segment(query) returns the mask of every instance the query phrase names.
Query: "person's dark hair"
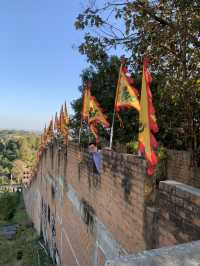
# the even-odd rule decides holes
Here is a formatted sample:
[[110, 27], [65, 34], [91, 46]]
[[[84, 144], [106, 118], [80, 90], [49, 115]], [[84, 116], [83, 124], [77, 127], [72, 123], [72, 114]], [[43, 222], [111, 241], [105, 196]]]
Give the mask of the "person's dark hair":
[[90, 142], [89, 145], [89, 146], [92, 145], [97, 146], [96, 142], [92, 141], [94, 142]]

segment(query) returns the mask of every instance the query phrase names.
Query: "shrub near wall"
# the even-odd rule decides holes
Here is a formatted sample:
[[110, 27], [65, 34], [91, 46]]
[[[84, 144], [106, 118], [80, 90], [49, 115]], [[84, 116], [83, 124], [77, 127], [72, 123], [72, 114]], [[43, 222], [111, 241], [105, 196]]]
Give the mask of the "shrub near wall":
[[11, 193], [8, 192], [0, 194], [0, 220], [5, 221], [10, 220], [14, 215], [16, 211], [16, 209], [20, 199], [20, 194], [18, 193]]

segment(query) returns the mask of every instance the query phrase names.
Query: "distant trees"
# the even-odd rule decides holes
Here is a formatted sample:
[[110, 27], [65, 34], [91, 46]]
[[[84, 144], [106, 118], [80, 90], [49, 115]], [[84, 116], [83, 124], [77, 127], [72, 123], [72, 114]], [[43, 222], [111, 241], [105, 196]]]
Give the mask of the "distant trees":
[[12, 177], [18, 182], [16, 183], [21, 183], [24, 173], [24, 172], [26, 168], [26, 163], [24, 161], [20, 160], [15, 160], [13, 164], [13, 166], [11, 170]]
[[4, 140], [0, 139], [0, 166], [1, 164], [0, 171], [0, 175], [3, 176], [3, 175], [7, 176], [9, 175], [12, 168], [12, 162], [18, 158], [19, 158], [19, 145], [18, 140], [12, 139]]
[[1, 182], [5, 182], [5, 178], [10, 178], [11, 173], [16, 180], [20, 182], [23, 176], [24, 169], [26, 166], [31, 167], [35, 164], [36, 153], [39, 145], [39, 136], [35, 134], [22, 131], [0, 131], [0, 172]]

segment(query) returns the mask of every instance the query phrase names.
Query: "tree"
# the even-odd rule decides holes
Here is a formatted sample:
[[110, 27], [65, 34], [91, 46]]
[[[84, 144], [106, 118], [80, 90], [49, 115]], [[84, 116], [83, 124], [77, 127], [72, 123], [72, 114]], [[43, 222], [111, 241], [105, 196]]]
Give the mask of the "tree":
[[[153, 1], [143, 0], [137, 0], [133, 1], [105, 1], [99, 8], [95, 4], [91, 4], [80, 14], [79, 14], [75, 23], [76, 28], [82, 30], [87, 30], [84, 40], [79, 49], [82, 54], [85, 54], [90, 62], [94, 61], [102, 53], [111, 48], [122, 46], [129, 56], [129, 63], [133, 71], [141, 74], [142, 61], [144, 56], [148, 56], [151, 61], [151, 71], [155, 80], [157, 81], [157, 93], [155, 92], [158, 122], [161, 129], [160, 138], [166, 145], [171, 137], [170, 146], [176, 138], [181, 142], [179, 147], [195, 151], [196, 154], [200, 153], [200, 91], [199, 82], [200, 66], [199, 62], [200, 54], [200, 41], [199, 37], [200, 15], [200, 2], [196, 0], [192, 1], [188, 0], [157, 0]], [[88, 33], [89, 28], [95, 29]]]
[[14, 166], [14, 170], [16, 166], [14, 162], [18, 161], [19, 160], [23, 161], [23, 163], [30, 167], [35, 165], [36, 158], [36, 154], [39, 144], [39, 137], [38, 135], [27, 132], [21, 131], [12, 131], [2, 130], [0, 133], [0, 175], [3, 176], [9, 177], [11, 173], [11, 170], [13, 170], [13, 164]]
[[39, 137], [34, 135], [28, 135], [25, 137], [21, 138], [19, 142], [20, 144], [19, 153], [20, 159], [26, 163], [27, 165], [32, 166], [34, 163], [36, 157], [36, 153], [39, 145]]
[[21, 183], [22, 180], [24, 175], [24, 171], [26, 170], [26, 164], [21, 160], [16, 160], [13, 164], [13, 169], [12, 167], [11, 173], [13, 177], [17, 182], [17, 183]]

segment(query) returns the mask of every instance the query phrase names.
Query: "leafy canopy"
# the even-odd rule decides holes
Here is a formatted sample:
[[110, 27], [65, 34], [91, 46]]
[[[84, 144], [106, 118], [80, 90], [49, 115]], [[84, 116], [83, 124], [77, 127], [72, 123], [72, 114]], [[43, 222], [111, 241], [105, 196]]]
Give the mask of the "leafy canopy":
[[189, 149], [195, 151], [196, 157], [200, 152], [200, 86], [199, 82], [200, 72], [200, 40], [199, 36], [200, 20], [200, 2], [196, 0], [182, 0], [178, 1], [174, 0], [157, 0], [151, 1], [145, 0], [123, 1], [116, 1], [102, 1], [102, 4], [97, 5], [94, 1], [89, 1], [87, 7], [77, 17], [75, 24], [76, 29], [85, 31], [84, 41], [79, 47], [80, 52], [85, 55], [90, 63], [96, 66], [106, 60], [108, 49], [122, 47], [129, 59], [129, 64], [132, 72], [141, 76], [142, 64], [144, 56], [149, 56], [151, 63], [151, 71], [156, 82], [155, 91], [153, 87], [154, 98], [160, 130], [159, 139], [166, 145], [173, 148]]

